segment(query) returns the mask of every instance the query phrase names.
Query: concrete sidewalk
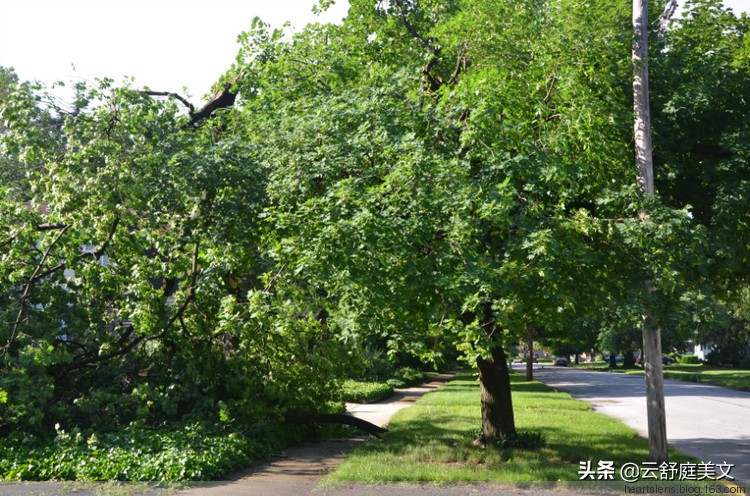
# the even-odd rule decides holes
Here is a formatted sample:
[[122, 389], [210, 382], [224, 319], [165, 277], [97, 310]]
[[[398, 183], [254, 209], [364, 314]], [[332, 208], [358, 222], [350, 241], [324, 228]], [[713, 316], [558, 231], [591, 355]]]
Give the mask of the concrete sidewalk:
[[346, 403], [347, 411], [354, 416], [370, 422], [381, 427], [386, 426], [392, 416], [398, 411], [411, 405], [424, 395], [438, 388], [454, 377], [455, 373], [449, 373], [436, 376], [431, 382], [409, 388], [396, 390], [394, 394], [388, 397], [378, 401], [364, 404], [354, 403]]
[[[282, 454], [273, 458], [267, 462], [234, 475], [230, 480], [200, 484], [177, 493], [182, 496], [266, 496], [299, 496], [311, 494], [321, 495], [334, 494], [361, 494], [362, 487], [353, 492], [346, 488], [329, 491], [316, 490], [320, 480], [338, 466], [351, 448], [366, 440], [366, 436], [352, 439], [336, 439], [313, 443], [305, 443], [291, 447]], [[421, 397], [443, 385], [456, 374], [439, 374], [430, 383], [399, 390], [387, 398], [368, 404], [347, 403], [347, 413], [382, 427], [387, 425], [393, 415], [398, 411], [411, 405]]]

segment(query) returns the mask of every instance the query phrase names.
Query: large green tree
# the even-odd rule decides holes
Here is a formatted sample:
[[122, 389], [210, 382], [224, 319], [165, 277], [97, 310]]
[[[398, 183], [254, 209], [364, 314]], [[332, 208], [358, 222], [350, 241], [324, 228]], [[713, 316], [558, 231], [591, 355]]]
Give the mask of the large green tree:
[[270, 169], [267, 238], [271, 256], [311, 293], [320, 297], [330, 322], [342, 336], [373, 333], [387, 337], [394, 349], [407, 348], [429, 359], [431, 336], [449, 333], [466, 358], [479, 369], [482, 396], [484, 437], [494, 438], [514, 433], [514, 425], [504, 347], [533, 327], [561, 329], [590, 303], [610, 301], [609, 284], [626, 249], [615, 245], [626, 232], [637, 238], [642, 229], [636, 219], [638, 204], [630, 143], [629, 11], [615, 4], [584, 8], [569, 2], [393, 2], [387, 3], [355, 2], [343, 26], [313, 26], [286, 43], [273, 43], [271, 35], [249, 34], [236, 69], [249, 75], [238, 83], [243, 117], [256, 135]]
[[[484, 438], [493, 439], [515, 432], [505, 348], [535, 328], [560, 337], [580, 318], [601, 319], [602, 308], [651, 306], [654, 315], [667, 316], [710, 296], [697, 285], [706, 255], [706, 224], [698, 224], [683, 202], [640, 198], [633, 161], [629, 7], [612, 1], [585, 6], [571, 0], [354, 2], [342, 25], [312, 25], [289, 38], [258, 21], [243, 36], [236, 64], [217, 85], [215, 97], [199, 109], [177, 94], [118, 87], [108, 80], [78, 86], [72, 110], [52, 110], [61, 123], [58, 134], [36, 132], [38, 101], [29, 88], [11, 84], [13, 97], [3, 101], [1, 144], [3, 158], [37, 166], [29, 181], [31, 205], [47, 204], [46, 210], [24, 207], [5, 189], [0, 202], [2, 292], [0, 416], [2, 430], [50, 428], [56, 422], [78, 425], [197, 417], [256, 419], [269, 413], [327, 411], [336, 375], [347, 361], [342, 345], [377, 339], [396, 351], [439, 362], [446, 346], [455, 347], [480, 371]], [[721, 205], [735, 206], [729, 181]], [[654, 281], [653, 295], [644, 295], [643, 280]]]
[[738, 17], [716, 0], [688, 1], [684, 13], [655, 43], [660, 52], [653, 65], [653, 86], [654, 138], [657, 188], [666, 203], [677, 208], [687, 208], [704, 235], [703, 256], [696, 254], [692, 265], [693, 281], [701, 281], [691, 291], [692, 318], [682, 319], [681, 326], [690, 325], [696, 342], [723, 344], [722, 348], [740, 350], [746, 347], [747, 320], [742, 311], [745, 291], [748, 285], [748, 187], [750, 183], [750, 170], [748, 166], [750, 98], [749, 36], [750, 21], [745, 13]]
[[33, 164], [40, 170], [28, 176], [33, 197], [25, 206], [7, 189], [0, 198], [1, 247], [0, 338], [0, 429], [4, 434], [17, 429], [49, 433], [56, 423], [64, 428], [93, 426], [111, 428], [135, 420], [154, 422], [191, 418], [255, 420], [270, 413], [324, 408], [332, 390], [331, 375], [341, 361], [335, 341], [323, 339], [325, 328], [297, 306], [287, 303], [294, 287], [268, 289], [273, 272], [259, 252], [261, 213], [267, 202], [268, 171], [254, 145], [246, 140], [226, 103], [233, 98], [229, 86], [221, 84], [216, 98], [197, 110], [179, 96], [116, 86], [108, 79], [91, 86], [78, 84], [72, 110], [54, 109], [62, 125], [53, 142], [35, 126], [39, 99], [23, 84], [3, 102], [2, 150], [25, 166]]

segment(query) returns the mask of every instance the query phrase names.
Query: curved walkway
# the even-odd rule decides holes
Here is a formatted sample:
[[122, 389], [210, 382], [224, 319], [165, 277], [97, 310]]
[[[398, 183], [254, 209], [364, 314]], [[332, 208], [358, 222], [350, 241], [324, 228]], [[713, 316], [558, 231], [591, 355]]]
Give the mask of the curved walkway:
[[[361, 437], [349, 439], [335, 439], [318, 442], [310, 442], [290, 447], [281, 455], [274, 457], [269, 461], [236, 474], [228, 480], [199, 484], [176, 494], [183, 496], [299, 496], [311, 494], [322, 495], [329, 493], [316, 489], [322, 477], [334, 470], [341, 462], [350, 449], [367, 438]], [[380, 426], [385, 426], [393, 415], [401, 409], [409, 406], [425, 394], [438, 388], [452, 378], [454, 374], [439, 374], [429, 383], [409, 388], [397, 390], [393, 395], [379, 401], [367, 404], [347, 403], [347, 411], [353, 415]]]

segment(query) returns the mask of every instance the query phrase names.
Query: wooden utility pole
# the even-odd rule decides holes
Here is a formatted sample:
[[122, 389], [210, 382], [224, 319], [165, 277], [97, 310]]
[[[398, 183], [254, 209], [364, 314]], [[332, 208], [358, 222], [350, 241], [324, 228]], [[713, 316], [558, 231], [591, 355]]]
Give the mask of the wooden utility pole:
[[[634, 76], [633, 81], [635, 120], [634, 131], [636, 160], [638, 171], [638, 181], [643, 193], [647, 197], [654, 196], [654, 183], [650, 122], [648, 71], [648, 0], [633, 0], [633, 27], [634, 35], [632, 59], [634, 67]], [[642, 327], [647, 404], [647, 411], [650, 460], [659, 463], [667, 461], [667, 441], [661, 342], [660, 328], [649, 307], [651, 303], [647, 300]], [[654, 290], [652, 281], [645, 281], [645, 291], [649, 301]], [[647, 213], [641, 212], [641, 219], [647, 220]]]

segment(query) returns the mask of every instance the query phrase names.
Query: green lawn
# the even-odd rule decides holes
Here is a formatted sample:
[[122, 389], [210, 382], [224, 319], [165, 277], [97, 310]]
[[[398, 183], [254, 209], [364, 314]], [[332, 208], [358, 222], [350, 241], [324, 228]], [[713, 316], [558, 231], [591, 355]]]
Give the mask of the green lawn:
[[[750, 391], [750, 370], [707, 366], [700, 364], [673, 364], [675, 365], [664, 366], [664, 377], [670, 379], [706, 383], [742, 390]], [[581, 364], [577, 367], [593, 370], [625, 373], [633, 375], [643, 375], [643, 369], [639, 366], [635, 369], [623, 369], [619, 367], [615, 369], [609, 369], [605, 362], [595, 362], [591, 363]]]
[[[343, 464], [327, 478], [327, 482], [355, 482], [374, 483], [392, 481], [455, 482], [506, 482], [577, 481], [580, 461], [614, 461], [617, 468], [625, 462], [642, 462], [648, 459], [647, 442], [619, 421], [593, 412], [589, 404], [572, 399], [568, 394], [555, 392], [537, 381], [525, 382], [521, 375], [513, 374], [513, 397], [517, 428], [542, 434], [548, 443], [541, 451], [505, 450], [494, 447], [480, 448], [471, 444], [480, 423], [479, 386], [472, 372], [462, 372], [455, 379], [438, 390], [423, 397], [411, 407], [400, 411], [393, 418], [389, 426], [390, 431], [384, 439], [366, 442], [351, 452]], [[683, 462], [691, 459], [672, 451], [670, 461]]]

